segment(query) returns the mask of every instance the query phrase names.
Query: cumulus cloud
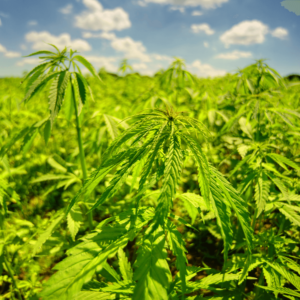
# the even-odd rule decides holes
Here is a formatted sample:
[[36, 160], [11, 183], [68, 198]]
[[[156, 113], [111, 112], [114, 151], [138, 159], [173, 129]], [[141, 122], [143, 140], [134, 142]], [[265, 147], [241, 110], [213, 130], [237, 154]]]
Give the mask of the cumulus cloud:
[[228, 53], [222, 53], [216, 56], [216, 58], [231, 60], [236, 60], [240, 58], [247, 58], [252, 56], [252, 53], [250, 52], [246, 52], [235, 50], [235, 51]]
[[85, 58], [90, 62], [97, 68], [99, 68], [103, 67], [109, 72], [117, 72], [118, 68], [116, 65], [116, 63], [118, 59], [117, 57], [112, 57], [96, 56], [92, 56], [86, 55]]
[[157, 54], [151, 54], [151, 56], [154, 60], [165, 61], [169, 63], [171, 63], [174, 59], [174, 58], [169, 56]]
[[0, 52], [6, 53], [5, 52], [7, 51], [5, 47], [4, 46], [0, 44]]
[[73, 5], [71, 4], [67, 4], [66, 6], [60, 9], [59, 10], [60, 13], [65, 14], [71, 14], [73, 9]]
[[204, 42], [204, 45], [207, 49], [209, 46], [208, 42]]
[[203, 15], [203, 12], [195, 10], [194, 10], [191, 15], [194, 16], [199, 16]]
[[207, 23], [203, 23], [201, 24], [192, 24], [191, 27], [192, 31], [195, 33], [201, 32], [202, 31], [206, 33], [207, 35], [211, 35], [214, 34], [215, 31], [211, 29], [209, 25]]
[[22, 50], [27, 50], [27, 46], [25, 44], [21, 44], [20, 47]]
[[188, 69], [191, 73], [195, 74], [200, 77], [213, 77], [222, 76], [226, 75], [227, 72], [225, 70], [217, 69], [216, 69], [212, 66], [208, 64], [203, 64], [200, 60], [196, 60], [191, 64], [187, 64], [187, 71]]
[[4, 55], [4, 56], [10, 58], [14, 58], [22, 56], [20, 55], [22, 54], [18, 52], [8, 51], [4, 46], [0, 44], [0, 52], [5, 54]]
[[83, 4], [87, 7], [87, 10], [83, 12], [79, 15], [75, 16], [75, 26], [83, 29], [96, 31], [99, 30], [109, 31], [114, 30], [122, 30], [131, 27], [131, 22], [130, 22], [128, 13], [121, 8], [116, 8], [112, 10], [107, 10], [103, 9], [102, 5], [96, 0], [83, 0]]
[[29, 20], [27, 24], [30, 26], [35, 26], [39, 23], [37, 21], [33, 20], [30, 21]]
[[87, 51], [91, 50], [91, 45], [90, 47], [89, 43], [84, 40], [80, 39], [71, 40], [71, 38], [69, 34], [68, 33], [64, 33], [58, 36], [55, 36], [46, 31], [41, 32], [37, 32], [33, 31], [28, 33], [25, 36], [26, 41], [32, 43], [32, 49], [40, 50], [41, 49], [54, 49], [49, 45], [46, 43], [50, 43], [56, 45], [59, 49], [63, 49], [65, 47], [70, 47], [74, 50], [83, 51]]
[[280, 39], [284, 39], [288, 36], [288, 32], [285, 28], [279, 27], [277, 28], [271, 32], [271, 35], [274, 37], [276, 37]]
[[30, 58], [25, 58], [22, 60], [17, 62], [16, 65], [19, 66], [23, 66], [27, 64], [30, 64], [35, 65], [40, 63], [40, 59], [38, 58], [28, 57]]
[[84, 34], [83, 32], [83, 37], [88, 38], [100, 38], [110, 40], [111, 47], [117, 51], [118, 52], [122, 52], [126, 58], [131, 59], [135, 59], [139, 60], [143, 62], [150, 62], [151, 60], [150, 56], [146, 53], [146, 49], [142, 42], [138, 41], [134, 41], [133, 39], [129, 37], [119, 38], [113, 33], [108, 32], [104, 32], [97, 34], [86, 32]]
[[262, 23], [261, 21], [255, 20], [250, 21], [246, 20], [241, 22], [230, 29], [220, 36], [220, 40], [224, 43], [227, 48], [231, 44], [237, 44], [244, 45], [259, 44], [263, 43], [265, 39], [265, 35], [269, 32], [268, 26]]
[[2, 22], [0, 18], [0, 26], [2, 26]]
[[142, 1], [138, 1], [145, 4], [150, 3], [162, 4], [166, 5], [167, 4], [181, 6], [188, 6], [195, 7], [200, 6], [205, 9], [214, 9], [221, 6], [224, 3], [226, 3], [230, 0], [144, 0]]

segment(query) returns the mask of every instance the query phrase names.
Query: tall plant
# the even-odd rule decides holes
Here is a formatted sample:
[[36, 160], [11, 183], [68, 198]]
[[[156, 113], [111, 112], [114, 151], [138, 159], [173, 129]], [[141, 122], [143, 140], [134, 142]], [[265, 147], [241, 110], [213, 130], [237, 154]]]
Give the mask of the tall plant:
[[[232, 227], [230, 219], [232, 208], [237, 216], [244, 234], [248, 252], [251, 252], [253, 238], [249, 215], [244, 201], [226, 180], [207, 160], [197, 136], [206, 138], [208, 134], [207, 130], [200, 122], [169, 109], [165, 111], [155, 109], [148, 113], [144, 113], [134, 116], [137, 121], [114, 140], [105, 153], [103, 162], [91, 176], [71, 202], [65, 213], [68, 214], [77, 202], [88, 197], [93, 190], [110, 171], [118, 168], [109, 185], [98, 199], [94, 203], [92, 210], [112, 198], [121, 187], [128, 176], [137, 167], [141, 170], [138, 190], [130, 210], [105, 220], [99, 224], [94, 232], [83, 237], [84, 242], [69, 251], [69, 257], [56, 266], [58, 272], [51, 277], [42, 293], [43, 299], [83, 299], [79, 297], [104, 297], [108, 294], [117, 294], [126, 299], [131, 295], [132, 299], [184, 299], [186, 294], [204, 288], [213, 289], [213, 284], [220, 280], [218, 276], [208, 281], [188, 282], [190, 274], [196, 272], [187, 268], [187, 260], [184, 240], [175, 225], [177, 221], [187, 223], [171, 212], [173, 201], [183, 165], [185, 153], [188, 148], [198, 166], [199, 184], [204, 204], [195, 196], [187, 197], [196, 213], [203, 208], [214, 211], [224, 242], [224, 259], [227, 260], [228, 251], [233, 239]], [[94, 279], [92, 281], [98, 292], [92, 291], [92, 286], [84, 285], [92, 279], [94, 274], [105, 270], [111, 273], [112, 269], [106, 261], [118, 253], [123, 280], [119, 279], [113, 286], [102, 283]], [[145, 191], [161, 181], [160, 193], [155, 208], [141, 206]], [[139, 246], [133, 272], [122, 249], [131, 241], [136, 240]], [[176, 265], [179, 274], [173, 282], [167, 261], [166, 249], [170, 249], [177, 258]], [[232, 274], [223, 274], [224, 280], [230, 280]], [[235, 279], [242, 276], [234, 274]]]

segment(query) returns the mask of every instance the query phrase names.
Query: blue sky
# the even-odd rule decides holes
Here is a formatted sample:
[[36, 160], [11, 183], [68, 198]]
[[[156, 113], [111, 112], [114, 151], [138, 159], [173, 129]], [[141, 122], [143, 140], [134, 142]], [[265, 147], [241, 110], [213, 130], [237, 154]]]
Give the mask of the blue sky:
[[166, 68], [172, 61], [175, 56], [185, 59], [188, 70], [200, 77], [212, 77], [224, 75], [228, 72], [233, 73], [238, 69], [253, 63], [255, 59], [268, 58], [266, 62], [283, 76], [295, 73], [300, 74], [300, 16], [280, 5], [283, 0], [98, 0], [0, 0], [0, 76], [21, 76], [23, 71], [31, 69], [38, 63], [38, 59], [21, 57], [34, 51], [47, 48], [47, 43], [52, 43], [61, 48], [68, 46], [78, 50], [98, 69], [103, 66], [109, 71], [116, 72], [122, 58], [128, 58], [135, 71], [145, 74], [151, 75], [161, 68]]

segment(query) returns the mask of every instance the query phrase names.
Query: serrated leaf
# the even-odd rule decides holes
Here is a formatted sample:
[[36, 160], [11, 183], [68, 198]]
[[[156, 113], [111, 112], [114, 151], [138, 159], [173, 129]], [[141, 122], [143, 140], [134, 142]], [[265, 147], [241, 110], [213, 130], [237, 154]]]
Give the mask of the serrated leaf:
[[120, 271], [122, 275], [123, 279], [123, 280], [128, 281], [132, 281], [133, 277], [133, 273], [132, 270], [131, 265], [128, 260], [124, 251], [122, 250], [124, 249], [119, 248], [118, 252]]
[[104, 114], [103, 115], [107, 129], [113, 141], [118, 135], [118, 130], [117, 125], [113, 118], [111, 116]]
[[73, 241], [75, 241], [76, 234], [78, 233], [80, 226], [83, 220], [82, 215], [82, 213], [78, 205], [74, 205], [67, 216], [67, 218], [68, 228], [71, 234]]

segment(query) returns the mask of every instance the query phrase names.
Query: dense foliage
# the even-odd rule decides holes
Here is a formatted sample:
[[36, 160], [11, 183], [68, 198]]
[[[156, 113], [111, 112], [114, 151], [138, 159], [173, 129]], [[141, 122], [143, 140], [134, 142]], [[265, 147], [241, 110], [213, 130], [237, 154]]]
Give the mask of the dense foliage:
[[[262, 59], [232, 75], [210, 79], [198, 78], [187, 71], [183, 60], [176, 58], [169, 68], [149, 77], [133, 73], [126, 59], [120, 63], [120, 75], [107, 73], [104, 68], [97, 73], [91, 64], [75, 52], [66, 50], [60, 51], [54, 46], [56, 52], [40, 51], [31, 55], [39, 55], [43, 61], [23, 78], [0, 78], [1, 91], [0, 100], [0, 299], [92, 299], [155, 299], [159, 300], [178, 299], [300, 299], [300, 210], [299, 179], [300, 172], [299, 125], [299, 81], [283, 78]], [[91, 75], [83, 75], [79, 66], [84, 66]]]

